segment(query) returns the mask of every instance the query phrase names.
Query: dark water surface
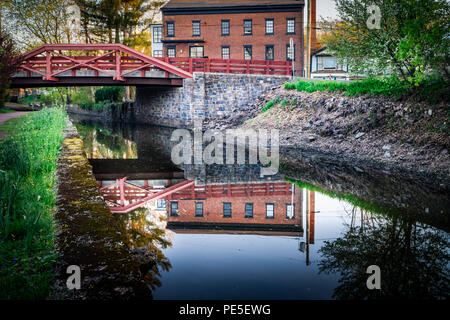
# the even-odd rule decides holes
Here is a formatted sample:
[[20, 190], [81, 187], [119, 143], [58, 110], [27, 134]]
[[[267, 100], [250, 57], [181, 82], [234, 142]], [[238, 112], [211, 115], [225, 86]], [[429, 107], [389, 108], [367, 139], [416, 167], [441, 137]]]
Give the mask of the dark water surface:
[[[322, 183], [330, 187], [325, 190], [283, 172], [270, 179], [259, 177], [246, 168], [180, 168], [170, 161], [172, 129], [95, 123], [73, 117], [82, 138], [97, 179], [103, 188], [127, 176], [129, 192], [123, 200], [117, 195], [105, 195], [110, 204], [119, 208], [122, 200], [125, 206], [137, 202], [139, 188], [168, 188], [186, 180], [197, 180], [196, 187], [189, 187], [127, 213], [113, 213], [128, 226], [130, 250], [147, 250], [155, 260], [142, 277], [155, 299], [347, 299], [390, 298], [443, 299], [449, 296], [449, 259], [448, 192], [431, 193], [425, 186], [411, 186], [407, 193], [400, 190], [390, 198], [374, 200], [363, 196], [369, 194], [383, 194], [382, 190], [405, 184], [399, 177], [386, 177], [385, 185], [372, 186], [369, 181], [361, 188], [337, 194], [331, 191], [341, 188], [327, 180]], [[378, 265], [381, 270], [381, 290], [368, 290], [366, 283], [368, 276], [366, 269], [371, 265]], [[329, 176], [339, 176], [339, 172], [331, 172]], [[252, 218], [244, 217], [251, 212]]]

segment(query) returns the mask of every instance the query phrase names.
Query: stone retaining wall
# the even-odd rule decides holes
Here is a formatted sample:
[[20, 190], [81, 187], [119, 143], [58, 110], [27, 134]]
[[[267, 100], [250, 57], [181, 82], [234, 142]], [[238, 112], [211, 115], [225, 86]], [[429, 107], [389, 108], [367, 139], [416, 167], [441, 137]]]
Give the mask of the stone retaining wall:
[[125, 121], [133, 120], [139, 122], [157, 125], [176, 127], [192, 127], [194, 119], [202, 119], [207, 120], [224, 117], [251, 102], [265, 91], [282, 84], [292, 79], [291, 77], [283, 76], [250, 75], [234, 74], [203, 73], [194, 73], [194, 78], [184, 80], [184, 86], [180, 88], [151, 88], [139, 87], [136, 91], [136, 101], [130, 109]]

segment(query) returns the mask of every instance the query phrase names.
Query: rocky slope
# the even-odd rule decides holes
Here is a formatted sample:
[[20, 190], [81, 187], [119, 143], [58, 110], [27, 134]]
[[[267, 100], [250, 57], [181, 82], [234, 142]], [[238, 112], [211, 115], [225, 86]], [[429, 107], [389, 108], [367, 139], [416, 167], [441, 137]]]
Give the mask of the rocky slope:
[[[450, 114], [449, 104], [432, 105], [408, 101], [397, 101], [381, 97], [348, 97], [342, 94], [318, 92], [308, 93], [276, 88], [262, 96], [254, 103], [236, 111], [232, 116], [206, 124], [207, 128], [227, 129], [232, 127], [276, 129], [280, 130], [280, 142], [282, 148], [307, 148], [335, 155], [343, 159], [352, 159], [374, 161], [383, 166], [397, 166], [422, 173], [439, 176], [441, 181], [450, 182], [450, 158], [449, 154], [450, 142], [448, 122]], [[270, 100], [278, 99], [276, 104], [266, 112], [260, 111]]]

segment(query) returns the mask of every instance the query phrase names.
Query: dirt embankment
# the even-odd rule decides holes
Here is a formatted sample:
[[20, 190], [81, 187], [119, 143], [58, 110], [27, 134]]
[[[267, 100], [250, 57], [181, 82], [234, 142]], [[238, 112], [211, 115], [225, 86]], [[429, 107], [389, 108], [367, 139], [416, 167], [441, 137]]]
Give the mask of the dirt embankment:
[[[448, 104], [433, 105], [408, 101], [397, 101], [381, 97], [348, 97], [342, 94], [318, 92], [308, 93], [276, 88], [262, 96], [252, 104], [236, 112], [231, 116], [205, 124], [207, 128], [225, 129], [235, 127], [258, 129], [279, 129], [281, 148], [307, 148], [336, 155], [343, 160], [367, 160], [374, 161], [385, 167], [398, 167], [439, 177], [441, 181], [450, 181], [450, 158], [449, 154], [450, 142], [448, 123], [450, 109]], [[263, 113], [262, 108], [275, 98], [279, 102]]]

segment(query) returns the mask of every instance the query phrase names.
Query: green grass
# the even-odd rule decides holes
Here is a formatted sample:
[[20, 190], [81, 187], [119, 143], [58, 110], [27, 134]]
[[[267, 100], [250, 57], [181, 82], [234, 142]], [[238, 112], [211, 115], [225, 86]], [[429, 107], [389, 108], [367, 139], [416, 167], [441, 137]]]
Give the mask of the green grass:
[[6, 108], [0, 108], [0, 113], [11, 113], [16, 112], [16, 111]]
[[0, 141], [0, 291], [0, 299], [45, 299], [50, 291], [50, 282], [53, 277], [53, 264], [57, 256], [54, 249], [55, 235], [56, 228], [53, 213], [55, 206], [55, 198], [57, 158], [62, 140], [62, 130], [66, 122], [66, 115], [64, 111], [56, 109], [45, 109], [19, 118], [8, 120], [0, 129], [12, 135]]
[[344, 93], [348, 96], [367, 95], [379, 95], [396, 98], [405, 97], [413, 97], [421, 101], [426, 101], [430, 103], [437, 103], [441, 101], [449, 101], [450, 97], [448, 80], [435, 76], [430, 76], [424, 80], [420, 86], [414, 86], [408, 82], [402, 81], [393, 76], [384, 78], [371, 78], [355, 81], [348, 82], [338, 81], [312, 81], [300, 80], [296, 83], [286, 83], [283, 87], [287, 90], [295, 90], [303, 92], [337, 92]]
[[262, 112], [264, 112], [270, 109], [275, 105], [279, 104], [281, 100], [280, 98], [275, 98], [277, 99], [274, 99], [270, 101], [262, 108]]
[[394, 78], [377, 79], [372, 78], [356, 81], [347, 82], [331, 81], [309, 81], [301, 80], [296, 83], [285, 83], [285, 89], [290, 90], [294, 90], [312, 93], [317, 91], [321, 92], [325, 91], [332, 92], [342, 92], [349, 96], [364, 95], [368, 94], [375, 95], [381, 95], [393, 97], [399, 97], [403, 95], [406, 95], [411, 88], [410, 84], [402, 82]]

